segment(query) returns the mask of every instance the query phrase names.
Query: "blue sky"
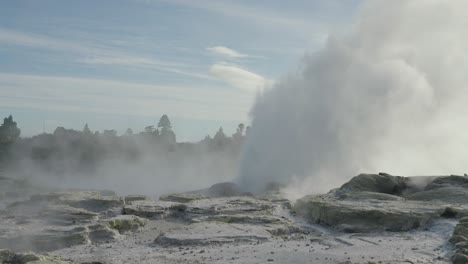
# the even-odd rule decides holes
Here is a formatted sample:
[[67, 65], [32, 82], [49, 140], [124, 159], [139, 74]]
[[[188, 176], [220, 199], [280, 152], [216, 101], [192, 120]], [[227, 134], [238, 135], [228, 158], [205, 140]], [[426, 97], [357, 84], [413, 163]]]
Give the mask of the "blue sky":
[[0, 113], [4, 116], [13, 115], [23, 132], [23, 137], [43, 132], [52, 132], [58, 125], [81, 130], [86, 122], [92, 130], [115, 129], [120, 133], [131, 127], [135, 132], [142, 131], [145, 126], [156, 124], [161, 114], [169, 114], [179, 141], [198, 140], [222, 126], [228, 134], [233, 133], [239, 122], [249, 123], [249, 110], [257, 94], [289, 72], [293, 72], [304, 53], [318, 51], [330, 34], [341, 34], [347, 30], [359, 4], [359, 0], [297, 0], [293, 1], [273, 0], [211, 0], [110, 0], [106, 1], [17, 0], [0, 2]]

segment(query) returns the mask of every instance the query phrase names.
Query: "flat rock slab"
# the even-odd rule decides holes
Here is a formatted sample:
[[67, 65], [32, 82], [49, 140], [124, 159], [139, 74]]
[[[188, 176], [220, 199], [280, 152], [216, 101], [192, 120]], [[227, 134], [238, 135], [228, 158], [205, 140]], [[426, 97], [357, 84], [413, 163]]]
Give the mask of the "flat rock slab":
[[271, 234], [263, 228], [256, 226], [248, 225], [217, 223], [212, 222], [210, 223], [196, 223], [188, 225], [187, 227], [160, 234], [154, 241], [157, 244], [174, 246], [195, 245], [220, 244], [238, 242], [251, 242], [266, 241], [271, 238]]
[[124, 202], [123, 198], [116, 196], [103, 196], [99, 191], [77, 191], [73, 192], [57, 192], [33, 195], [29, 200], [15, 203], [8, 206], [7, 209], [18, 208], [39, 208], [46, 205], [66, 205], [72, 207], [79, 208], [95, 212], [102, 212], [114, 208], [123, 206]]
[[37, 227], [31, 230], [29, 229], [20, 229], [13, 233], [6, 235], [0, 236], [0, 248], [7, 248], [15, 250], [30, 250], [43, 252], [46, 251], [51, 251], [59, 249], [83, 244], [96, 243], [108, 243], [120, 239], [121, 237], [118, 231], [106, 223], [98, 223], [90, 225], [67, 228], [58, 228], [58, 227], [46, 229]]
[[11, 250], [5, 249], [0, 249], [0, 263], [15, 264], [72, 264], [72, 262], [64, 260], [58, 257], [52, 256], [45, 256], [29, 252], [30, 253], [17, 253]]
[[213, 198], [193, 201], [193, 202], [187, 204], [185, 211], [187, 217], [192, 218], [204, 215], [231, 214], [253, 214], [257, 213], [266, 214], [266, 213], [271, 214], [274, 206], [271, 202], [260, 200], [249, 197], [230, 197], [228, 198]]
[[[312, 222], [329, 226], [333, 226], [347, 232], [369, 232], [392, 231], [407, 231], [415, 228], [427, 226], [431, 220], [439, 218], [449, 205], [445, 203], [413, 201], [401, 200], [377, 200], [359, 201], [339, 200], [332, 196], [310, 196], [298, 200], [294, 207], [297, 212], [304, 217]], [[465, 206], [454, 206], [455, 210], [462, 212], [467, 212]]]
[[134, 201], [130, 204], [123, 207], [123, 213], [127, 215], [133, 215], [150, 219], [159, 219], [163, 218], [167, 216], [172, 212], [184, 211], [186, 206], [180, 203], [163, 201], [145, 200], [137, 200], [139, 201]]

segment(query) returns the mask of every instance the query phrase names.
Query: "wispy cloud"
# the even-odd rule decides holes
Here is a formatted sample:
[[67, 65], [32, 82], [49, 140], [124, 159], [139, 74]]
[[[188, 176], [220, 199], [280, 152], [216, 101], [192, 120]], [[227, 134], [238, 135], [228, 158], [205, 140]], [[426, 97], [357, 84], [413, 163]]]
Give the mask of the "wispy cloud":
[[237, 51], [224, 46], [216, 46], [207, 48], [205, 48], [209, 51], [215, 54], [230, 58], [243, 58], [250, 57], [249, 55], [241, 53]]
[[3, 44], [19, 46], [36, 48], [59, 51], [66, 51], [76, 53], [85, 53], [92, 54], [103, 51], [101, 50], [89, 45], [87, 45], [84, 43], [77, 43], [72, 41], [68, 41], [52, 37], [45, 35], [6, 29], [4, 28], [0, 28], [0, 44]]
[[265, 8], [258, 8], [252, 5], [248, 6], [242, 4], [238, 2], [230, 1], [217, 1], [201, 0], [197, 1], [189, 0], [162, 0], [170, 3], [174, 3], [218, 13], [224, 15], [241, 19], [253, 21], [258, 25], [276, 28], [301, 29], [308, 25], [310, 28], [310, 24], [306, 20], [291, 16], [287, 16], [283, 13], [280, 13], [276, 11]]
[[172, 73], [200, 79], [213, 80], [213, 78], [205, 73], [196, 72], [187, 69], [192, 65], [173, 62], [169, 62], [132, 54], [101, 43], [77, 42], [58, 38], [54, 38], [39, 34], [28, 33], [0, 28], [0, 44], [22, 46], [62, 52], [66, 52], [68, 56], [62, 56], [63, 61], [69, 61], [92, 65], [105, 65], [122, 66], [136, 68], [143, 68]]
[[95, 56], [82, 59], [78, 59], [79, 62], [92, 65], [106, 65], [123, 66], [135, 68], [142, 68], [178, 74], [190, 77], [208, 80], [213, 80], [213, 78], [207, 74], [198, 72], [193, 72], [186, 69], [191, 67], [191, 65], [185, 64], [166, 62], [148, 58], [114, 54], [115, 55], [109, 56]]
[[109, 80], [68, 77], [10, 74], [0, 73], [0, 107], [5, 108], [17, 108], [56, 111], [78, 112], [148, 116], [167, 112], [174, 116], [185, 118], [194, 118], [202, 120], [240, 120], [244, 119], [254, 99], [251, 95], [217, 87], [197, 86], [152, 85], [143, 83], [123, 82]]
[[211, 74], [216, 77], [234, 87], [247, 91], [252, 92], [256, 92], [261, 91], [265, 88], [271, 86], [272, 81], [260, 75], [247, 70], [235, 65], [231, 65], [218, 63], [211, 66], [210, 71]]

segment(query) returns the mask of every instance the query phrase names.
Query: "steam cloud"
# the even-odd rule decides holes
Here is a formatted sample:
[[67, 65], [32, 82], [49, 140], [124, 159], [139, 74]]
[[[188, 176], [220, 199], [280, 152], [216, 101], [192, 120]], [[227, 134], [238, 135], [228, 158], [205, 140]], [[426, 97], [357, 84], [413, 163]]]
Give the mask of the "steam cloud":
[[360, 172], [371, 172], [384, 171], [394, 174], [407, 175], [424, 175], [464, 173], [467, 167], [468, 125], [468, 35], [468, 1], [418, 0], [408, 1], [404, 0], [388, 1], [367, 1], [362, 6], [349, 35], [340, 37], [330, 36], [323, 50], [305, 57], [299, 74], [290, 75], [277, 83], [272, 89], [259, 97], [252, 111], [253, 122], [242, 160], [239, 180], [245, 188], [253, 191], [260, 190], [268, 181], [294, 185], [296, 194], [302, 192], [322, 192], [334, 187]]

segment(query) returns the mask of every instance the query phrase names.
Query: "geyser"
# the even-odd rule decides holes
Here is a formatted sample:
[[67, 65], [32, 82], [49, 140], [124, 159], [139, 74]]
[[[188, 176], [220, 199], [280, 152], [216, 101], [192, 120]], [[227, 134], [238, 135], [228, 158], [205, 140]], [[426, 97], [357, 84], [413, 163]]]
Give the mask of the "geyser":
[[465, 50], [468, 45], [468, 16], [464, 13], [468, 8], [468, 2], [463, 0], [445, 1], [432, 0], [394, 1], [380, 0], [363, 3], [350, 32], [345, 36], [330, 36], [324, 48], [305, 57], [300, 72], [284, 78], [276, 83], [274, 87], [260, 96], [252, 110], [253, 123], [242, 159], [239, 181], [248, 191], [259, 191], [269, 182], [289, 183], [294, 182], [309, 193], [324, 191], [341, 184], [352, 176], [363, 171], [384, 171], [395, 174], [410, 175], [464, 173], [468, 156], [465, 149], [468, 144], [468, 134], [466, 130], [468, 122], [468, 54]]

